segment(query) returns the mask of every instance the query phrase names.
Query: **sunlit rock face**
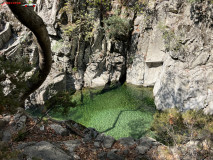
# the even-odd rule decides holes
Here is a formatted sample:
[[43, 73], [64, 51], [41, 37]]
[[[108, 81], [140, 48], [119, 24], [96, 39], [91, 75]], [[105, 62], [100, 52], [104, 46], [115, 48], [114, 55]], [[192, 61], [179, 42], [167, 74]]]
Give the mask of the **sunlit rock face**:
[[177, 107], [181, 110], [196, 109], [204, 109], [205, 113], [213, 114], [213, 108], [212, 85], [213, 79], [212, 74], [213, 32], [212, 33], [213, 27], [213, 5], [210, 1], [206, 2], [189, 4], [171, 0], [169, 1], [164, 1], [151, 6], [150, 4], [150, 9], [147, 13], [137, 17], [134, 22], [134, 28], [132, 42], [133, 63], [127, 70], [127, 82], [138, 85], [149, 86], [154, 86], [155, 105], [159, 109], [165, 109], [173, 107]]
[[[168, 28], [172, 28], [176, 39], [180, 41], [177, 48], [165, 52], [170, 55], [165, 59], [162, 70], [155, 84], [154, 88], [155, 104], [158, 109], [164, 109], [173, 107], [177, 107], [181, 110], [196, 109], [204, 109], [204, 112], [207, 113], [213, 114], [213, 110], [212, 103], [213, 99], [212, 94], [213, 85], [212, 70], [213, 39], [212, 34], [213, 36], [213, 21], [212, 17], [213, 13], [213, 4], [208, 4], [207, 1], [199, 4], [187, 5], [182, 8], [182, 10], [176, 6], [175, 8], [169, 7], [172, 11], [177, 10], [179, 14], [175, 17], [172, 12], [168, 12], [168, 15], [165, 24]], [[170, 47], [177, 46], [176, 42], [170, 41]], [[204, 14], [206, 15], [200, 15], [197, 13]]]

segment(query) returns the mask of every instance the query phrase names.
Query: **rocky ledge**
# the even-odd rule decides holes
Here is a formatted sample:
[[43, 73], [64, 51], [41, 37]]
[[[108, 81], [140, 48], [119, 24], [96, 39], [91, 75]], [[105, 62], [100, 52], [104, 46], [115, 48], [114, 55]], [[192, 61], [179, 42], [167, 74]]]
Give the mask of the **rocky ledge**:
[[129, 159], [139, 159], [144, 158], [151, 157], [154, 150], [156, 151], [161, 148], [167, 147], [153, 139], [148, 137], [142, 137], [136, 140], [130, 137], [123, 138], [116, 140], [112, 137], [103, 133], [100, 133], [93, 128], [87, 128], [77, 123], [73, 124], [76, 129], [83, 133], [84, 136], [82, 137], [76, 135], [71, 131], [63, 125], [56, 123], [47, 123], [41, 122], [41, 124], [36, 126], [23, 138], [18, 140], [19, 142], [15, 142], [14, 137], [16, 137], [16, 141], [19, 135], [14, 134], [21, 131], [25, 131], [31, 127], [35, 124], [35, 119], [30, 119], [26, 116], [20, 113], [13, 116], [1, 116], [0, 122], [1, 132], [0, 136], [1, 140], [0, 146], [2, 147], [5, 144], [10, 142], [13, 151], [17, 150], [21, 151], [18, 155], [17, 160], [30, 159], [36, 158], [44, 160], [53, 160], [90, 159], [108, 159], [112, 160], [116, 159], [120, 160]]
[[[63, 124], [55, 123], [51, 121], [42, 121], [36, 126], [36, 119], [31, 119], [25, 115], [19, 113], [13, 116], [0, 116], [0, 139], [1, 137], [0, 148], [4, 147], [5, 145], [10, 147], [12, 151], [18, 151], [15, 160], [23, 160], [25, 159], [30, 160], [34, 159], [51, 160], [88, 160], [136, 160], [145, 159], [150, 160], [154, 159], [161, 160], [170, 160], [179, 159], [178, 150], [174, 147], [170, 147], [166, 146], [152, 138], [148, 137], [142, 137], [139, 139], [135, 139], [131, 137], [126, 137], [116, 140], [112, 137], [103, 133], [100, 133], [93, 128], [87, 128], [70, 120], [70, 125], [83, 134], [82, 137], [77, 135], [68, 127]], [[189, 142], [181, 148], [183, 154], [184, 152], [186, 156], [181, 157], [181, 159], [187, 159], [189, 154], [186, 152], [193, 147], [198, 147], [199, 144], [195, 142]], [[29, 129], [30, 127], [31, 129], [24, 137], [20, 135]]]

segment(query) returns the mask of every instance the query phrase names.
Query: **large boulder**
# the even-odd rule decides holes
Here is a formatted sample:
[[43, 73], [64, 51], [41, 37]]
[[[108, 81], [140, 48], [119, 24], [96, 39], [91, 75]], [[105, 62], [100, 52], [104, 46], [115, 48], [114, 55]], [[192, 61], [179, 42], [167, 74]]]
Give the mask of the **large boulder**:
[[30, 157], [39, 158], [45, 160], [59, 160], [57, 159], [64, 160], [71, 160], [75, 159], [71, 157], [64, 152], [64, 151], [50, 143], [45, 141], [43, 141], [36, 143], [31, 143], [21, 144], [16, 148], [23, 150], [23, 153]]
[[[183, 14], [182, 12], [183, 17], [179, 22], [174, 21], [174, 17], [171, 17], [174, 14], [170, 13], [168, 14], [172, 15], [168, 17], [165, 25], [169, 28], [173, 28], [173, 35], [179, 42], [176, 41], [176, 44], [172, 42], [170, 47], [175, 47], [177, 48], [169, 51], [170, 56], [168, 56], [164, 62], [163, 69], [156, 82], [154, 88], [155, 103], [157, 108], [163, 110], [169, 108], [176, 107], [183, 111], [190, 109], [204, 109], [205, 113], [213, 114], [213, 109], [212, 105], [213, 101], [212, 86], [213, 82], [212, 71], [213, 61], [212, 57], [213, 51], [212, 27], [207, 25], [207, 23], [203, 20], [198, 26], [192, 18], [192, 16], [196, 10], [193, 10], [194, 5], [195, 6], [199, 4], [195, 4], [193, 5], [186, 5]], [[199, 5], [205, 6], [207, 8], [202, 8], [203, 10], [212, 14], [213, 13], [212, 4], [208, 5], [204, 2]], [[211, 18], [206, 15], [207, 19], [211, 21]], [[178, 42], [178, 48], [176, 47]]]
[[127, 70], [127, 83], [146, 86], [154, 86], [154, 90], [155, 102], [157, 109], [165, 109], [175, 107], [179, 108], [180, 110], [197, 109], [204, 109], [205, 113], [213, 114], [213, 109], [212, 82], [213, 82], [211, 69], [212, 65], [213, 43], [212, 34], [212, 27], [213, 21], [212, 17], [213, 11], [213, 4], [206, 1], [201, 2], [191, 3], [169, 0], [149, 5], [149, 10], [145, 14], [137, 16], [134, 22], [134, 29], [132, 34], [132, 38], [130, 52], [130, 57], [132, 61]]

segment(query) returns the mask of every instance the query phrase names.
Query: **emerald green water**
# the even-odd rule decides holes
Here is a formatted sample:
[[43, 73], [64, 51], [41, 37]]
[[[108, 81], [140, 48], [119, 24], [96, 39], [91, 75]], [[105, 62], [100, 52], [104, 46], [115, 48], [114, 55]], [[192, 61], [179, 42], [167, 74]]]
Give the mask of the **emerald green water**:
[[[80, 93], [76, 93], [73, 97], [74, 100], [78, 102], [77, 107], [75, 108], [71, 108], [69, 113], [66, 118], [59, 113], [52, 112], [51, 116], [57, 119], [71, 119], [84, 125], [88, 127], [96, 128], [99, 132], [103, 132], [107, 134], [112, 136], [117, 139], [130, 136], [134, 138], [139, 138], [142, 136], [148, 135], [151, 136], [150, 126], [152, 122], [155, 111], [155, 107], [152, 94], [152, 88], [143, 88], [137, 87], [130, 85], [124, 85], [118, 88], [108, 91], [104, 93], [95, 95], [91, 98], [90, 94], [88, 89], [83, 91], [84, 98], [83, 99], [83, 103], [79, 102], [81, 98]], [[98, 92], [96, 91], [90, 91], [91, 92]]]

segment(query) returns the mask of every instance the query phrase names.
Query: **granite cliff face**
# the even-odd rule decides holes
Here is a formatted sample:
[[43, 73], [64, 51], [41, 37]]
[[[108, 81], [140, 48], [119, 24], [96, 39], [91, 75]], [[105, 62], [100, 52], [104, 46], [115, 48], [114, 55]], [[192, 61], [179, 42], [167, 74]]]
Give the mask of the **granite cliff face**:
[[[170, 108], [175, 106], [182, 110], [200, 108], [204, 109], [206, 113], [213, 113], [213, 82], [212, 69], [213, 61], [212, 57], [213, 47], [213, 5], [210, 0], [206, 0], [201, 2], [191, 3], [181, 0], [150, 1], [143, 13], [137, 14], [127, 10], [116, 1], [112, 1], [112, 9], [111, 13], [117, 9], [121, 9], [121, 13], [127, 13], [125, 19], [127, 19], [132, 27], [127, 38], [114, 41], [105, 36], [105, 31], [103, 27], [101, 14], [98, 9], [94, 9], [94, 35], [91, 42], [87, 42], [81, 41], [79, 44], [76, 39], [71, 39], [63, 34], [60, 23], [67, 24], [75, 20], [75, 13], [80, 10], [84, 10], [89, 12], [89, 7], [81, 5], [85, 2], [81, 0], [73, 1], [74, 5], [74, 9], [71, 15], [68, 15], [64, 12], [59, 12], [64, 5], [64, 1], [42, 1], [38, 0], [35, 10], [42, 18], [46, 24], [51, 39], [53, 55], [53, 66], [50, 74], [44, 84], [31, 97], [31, 103], [36, 104], [41, 104], [53, 94], [60, 90], [79, 90], [83, 87], [108, 87], [112, 84], [119, 84], [125, 82], [133, 84], [154, 87], [155, 104], [158, 109], [163, 109]], [[6, 51], [14, 53], [23, 48], [18, 42], [24, 39], [28, 39], [28, 49], [23, 50], [30, 55], [35, 64], [38, 57], [36, 56], [37, 50], [36, 45], [32, 42], [32, 35], [23, 27], [14, 20], [11, 25], [10, 23], [0, 25], [0, 31], [3, 30], [0, 34], [1, 38], [0, 45], [1, 51]], [[9, 12], [5, 6], [0, 13], [2, 21], [6, 22], [12, 18], [4, 12]], [[8, 37], [11, 37], [9, 42]], [[10, 42], [10, 45], [6, 44]]]

